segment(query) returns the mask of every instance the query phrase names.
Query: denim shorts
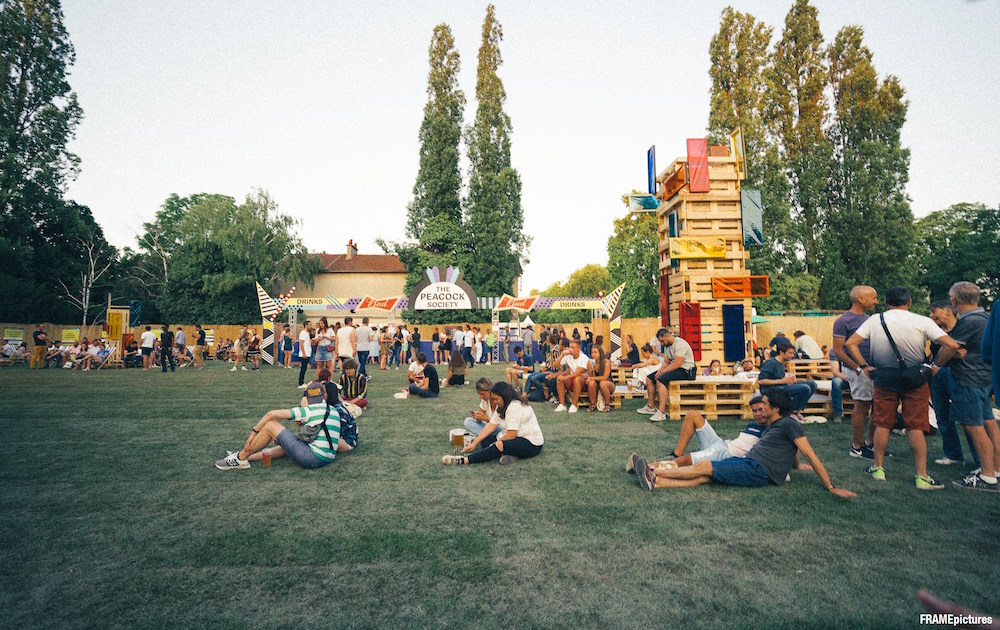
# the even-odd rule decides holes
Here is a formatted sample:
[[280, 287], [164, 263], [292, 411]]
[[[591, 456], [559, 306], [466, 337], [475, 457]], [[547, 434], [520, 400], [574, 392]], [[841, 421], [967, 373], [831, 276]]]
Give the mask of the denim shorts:
[[691, 453], [692, 465], [704, 460], [716, 462], [733, 457], [726, 442], [717, 435], [710, 423], [707, 420], [702, 428], [696, 429], [696, 433], [701, 450]]
[[329, 361], [333, 360], [333, 354], [329, 346], [318, 346], [316, 349], [316, 354], [315, 361]]
[[275, 440], [283, 449], [288, 456], [299, 465], [304, 468], [313, 469], [319, 468], [331, 463], [316, 456], [313, 452], [311, 448], [290, 430], [285, 428], [276, 436]]
[[712, 482], [721, 484], [745, 487], [763, 487], [769, 484], [769, 478], [766, 472], [760, 464], [751, 458], [738, 458], [732, 457], [719, 461], [712, 461]]
[[970, 426], [984, 426], [984, 420], [994, 419], [993, 412], [990, 400], [991, 386], [982, 387], [964, 386], [953, 379], [952, 384], [950, 418], [952, 422]]

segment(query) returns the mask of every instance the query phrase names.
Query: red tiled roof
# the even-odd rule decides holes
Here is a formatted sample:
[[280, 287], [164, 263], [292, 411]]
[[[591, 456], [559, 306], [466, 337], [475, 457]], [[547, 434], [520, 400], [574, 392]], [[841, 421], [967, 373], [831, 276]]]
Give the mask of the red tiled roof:
[[328, 273], [406, 273], [406, 270], [396, 255], [367, 255], [357, 254], [348, 259], [345, 254], [338, 254], [334, 255], [321, 253], [322, 271]]

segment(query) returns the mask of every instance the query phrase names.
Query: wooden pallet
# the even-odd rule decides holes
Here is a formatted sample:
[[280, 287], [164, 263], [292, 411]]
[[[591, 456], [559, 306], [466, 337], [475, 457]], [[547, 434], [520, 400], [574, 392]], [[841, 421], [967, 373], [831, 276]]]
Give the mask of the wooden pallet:
[[833, 377], [832, 367], [830, 361], [826, 360], [792, 360], [785, 364], [786, 373], [794, 375], [798, 378], [812, 380], [831, 380]]
[[[581, 391], [581, 392], [578, 402], [578, 407], [592, 406], [589, 399], [589, 392], [585, 389]], [[611, 400], [611, 404], [612, 408], [617, 409], [621, 408], [623, 395], [616, 391], [612, 393]], [[567, 401], [571, 395], [567, 392]]]
[[699, 411], [709, 420], [721, 417], [732, 416], [743, 418], [752, 418], [749, 402], [753, 395], [754, 384], [749, 381], [699, 381], [672, 381], [668, 388], [668, 417], [673, 420], [679, 420], [689, 411]]

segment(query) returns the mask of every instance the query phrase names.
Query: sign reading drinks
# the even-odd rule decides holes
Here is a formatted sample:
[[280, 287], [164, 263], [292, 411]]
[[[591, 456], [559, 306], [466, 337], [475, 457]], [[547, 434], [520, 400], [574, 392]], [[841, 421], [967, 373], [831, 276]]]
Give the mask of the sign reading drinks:
[[474, 290], [462, 279], [460, 270], [449, 266], [445, 270], [441, 270], [437, 267], [425, 269], [425, 275], [415, 287], [408, 300], [409, 308], [416, 310], [467, 310], [478, 308], [478, 301]]

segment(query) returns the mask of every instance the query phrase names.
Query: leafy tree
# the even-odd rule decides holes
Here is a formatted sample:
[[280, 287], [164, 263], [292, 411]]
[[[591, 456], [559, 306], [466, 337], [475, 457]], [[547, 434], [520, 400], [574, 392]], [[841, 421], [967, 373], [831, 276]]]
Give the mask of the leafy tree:
[[[105, 248], [106, 243], [88, 208], [63, 200], [64, 185], [77, 173], [79, 159], [67, 149], [83, 113], [66, 75], [76, 56], [63, 23], [60, 3], [54, 0], [9, 0], [0, 4], [0, 183], [0, 284], [5, 299], [0, 304], [0, 318], [6, 321], [43, 320], [69, 323], [78, 317], [72, 304], [60, 299], [59, 280], [70, 282], [86, 267], [79, 245], [80, 239]], [[95, 301], [103, 288], [95, 286]]]
[[827, 73], [823, 40], [816, 9], [805, 0], [797, 0], [786, 17], [781, 39], [776, 43], [771, 64], [765, 72], [768, 96], [766, 115], [770, 132], [776, 139], [779, 157], [789, 183], [789, 202], [796, 241], [796, 254], [801, 253], [806, 271], [814, 273], [818, 272], [819, 250], [823, 210], [826, 206], [826, 174], [832, 151], [823, 131], [827, 103], [824, 95]]
[[[652, 213], [631, 213], [614, 221], [614, 231], [607, 244], [608, 260], [607, 268], [613, 289], [625, 281], [626, 285], [619, 304], [624, 317], [657, 317], [659, 313], [659, 241], [657, 216]], [[622, 200], [627, 205], [629, 195], [623, 195]]]
[[311, 286], [315, 275], [320, 269], [319, 257], [308, 253], [301, 240], [293, 231], [299, 221], [278, 211], [277, 203], [262, 189], [247, 195], [242, 205], [235, 205], [230, 198], [218, 195], [206, 195], [185, 213], [178, 226], [181, 245], [170, 263], [172, 275], [164, 300], [157, 305], [167, 318], [176, 321], [190, 316], [179, 296], [193, 293], [212, 306], [204, 317], [216, 321], [230, 321], [251, 320], [259, 316], [255, 283], [272, 286], [280, 281], [289, 281]]
[[[857, 26], [848, 26], [841, 29], [828, 51], [830, 83], [833, 95], [833, 121], [827, 133], [833, 153], [828, 184], [829, 208], [824, 221], [821, 304], [828, 307], [840, 306], [852, 286], [863, 283], [883, 286], [904, 285], [911, 286], [915, 277], [913, 254], [916, 232], [905, 189], [908, 178], [909, 150], [901, 147], [900, 132], [906, 117], [907, 105], [903, 99], [904, 91], [896, 77], [890, 76], [880, 83], [871, 61], [871, 52], [863, 43], [863, 30]], [[860, 234], [869, 234], [870, 238], [856, 238]]]
[[465, 201], [465, 224], [469, 248], [464, 263], [467, 279], [474, 288], [485, 295], [499, 295], [512, 291], [514, 279], [521, 275], [522, 265], [530, 239], [522, 233], [524, 216], [521, 204], [521, 182], [518, 172], [511, 165], [511, 120], [503, 108], [506, 96], [503, 84], [497, 73], [502, 62], [499, 46], [503, 36], [501, 24], [496, 20], [494, 5], [489, 4], [482, 28], [482, 41], [478, 57], [476, 92], [477, 108], [474, 122], [467, 132], [468, 157], [470, 161], [469, 194]]
[[945, 299], [952, 283], [961, 280], [973, 281], [983, 290], [985, 299], [981, 305], [987, 307], [996, 302], [1000, 292], [1000, 207], [992, 208], [980, 203], [958, 203], [946, 209], [933, 212], [916, 222], [919, 266], [919, 284], [925, 288], [932, 299]]

